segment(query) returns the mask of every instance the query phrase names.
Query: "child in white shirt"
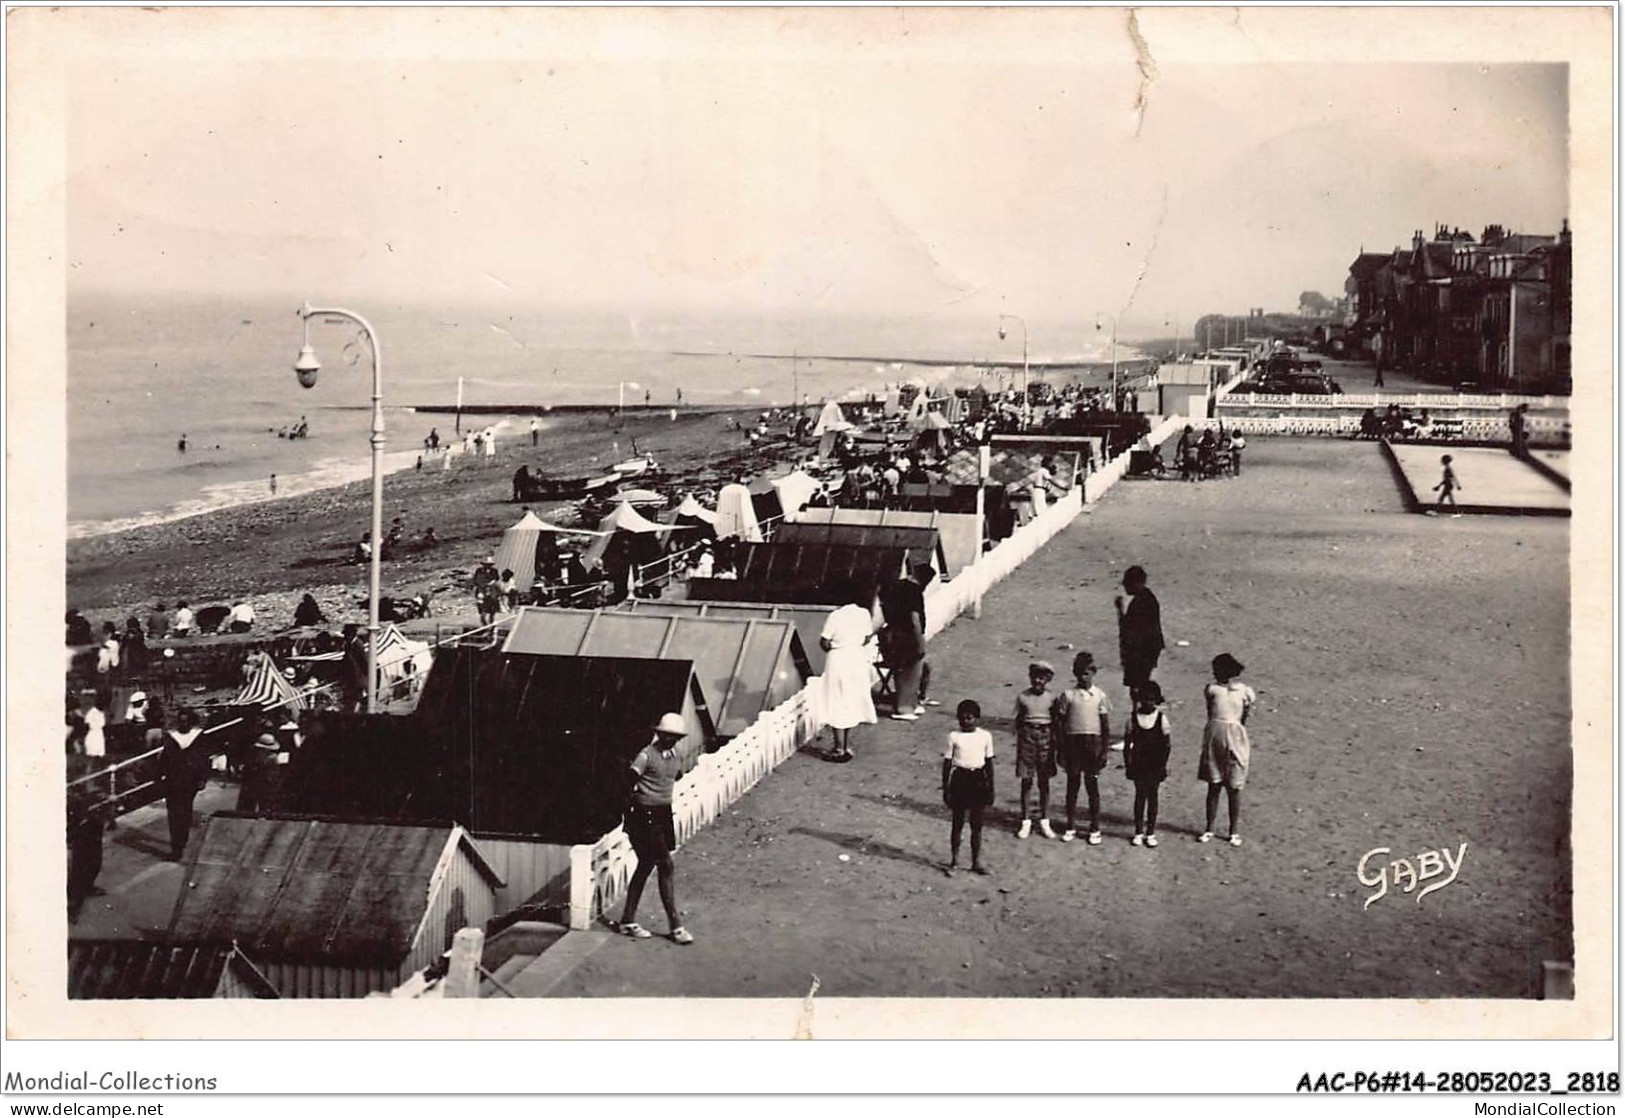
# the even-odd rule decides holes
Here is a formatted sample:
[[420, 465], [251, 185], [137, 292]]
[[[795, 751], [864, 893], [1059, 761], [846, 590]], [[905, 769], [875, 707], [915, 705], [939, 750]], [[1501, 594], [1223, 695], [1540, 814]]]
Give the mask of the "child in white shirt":
[[994, 799], [993, 768], [994, 743], [991, 733], [979, 727], [980, 707], [975, 701], [967, 699], [959, 704], [956, 711], [959, 729], [949, 734], [942, 765], [942, 790], [945, 804], [952, 812], [951, 836], [951, 859], [944, 871], [951, 877], [957, 868], [964, 823], [968, 815], [970, 821], [972, 872], [985, 875], [991, 872], [980, 860], [984, 810]]

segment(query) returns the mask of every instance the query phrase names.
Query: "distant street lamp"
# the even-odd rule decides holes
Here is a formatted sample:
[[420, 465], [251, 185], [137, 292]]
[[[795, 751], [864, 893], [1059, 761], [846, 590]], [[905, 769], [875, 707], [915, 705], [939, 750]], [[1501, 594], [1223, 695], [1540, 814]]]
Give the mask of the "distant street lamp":
[[629, 382], [621, 381], [618, 386], [618, 411], [624, 411], [624, 394], [627, 387], [637, 390], [642, 386], [636, 382]]
[[1021, 317], [1011, 314], [1001, 313], [999, 317], [998, 337], [1002, 340], [1006, 338], [1005, 319], [1011, 319], [1022, 325], [1023, 335], [1022, 415], [1024, 427], [1030, 420], [1029, 373], [1029, 345], [1027, 325]]
[[[1111, 398], [1114, 411], [1120, 410], [1118, 403], [1118, 346], [1117, 342], [1118, 322], [1116, 316], [1107, 316], [1111, 322], [1112, 379], [1111, 383], [1112, 391]], [[1097, 313], [1095, 328], [1099, 332], [1102, 328], [1101, 315]]]
[[327, 316], [347, 319], [358, 324], [367, 336], [372, 353], [372, 417], [370, 439], [371, 448], [372, 490], [366, 709], [369, 714], [378, 713], [378, 661], [380, 630], [380, 602], [383, 490], [383, 448], [385, 444], [385, 431], [381, 399], [381, 352], [374, 328], [361, 316], [342, 308], [315, 308], [307, 302], [299, 310], [304, 330], [304, 343], [294, 366], [300, 386], [308, 389], [315, 387], [320, 364], [310, 343], [309, 322], [314, 316]]

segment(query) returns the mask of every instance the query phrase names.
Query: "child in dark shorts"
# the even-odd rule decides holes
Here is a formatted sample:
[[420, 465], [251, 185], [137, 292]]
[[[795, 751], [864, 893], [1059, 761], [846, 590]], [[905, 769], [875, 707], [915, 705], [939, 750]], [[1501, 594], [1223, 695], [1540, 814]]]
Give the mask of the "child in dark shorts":
[[950, 839], [951, 859], [944, 870], [951, 876], [957, 868], [964, 822], [968, 816], [970, 822], [972, 871], [979, 874], [990, 873], [981, 858], [983, 818], [985, 809], [994, 799], [993, 737], [978, 725], [981, 713], [979, 704], [968, 698], [959, 704], [956, 711], [959, 729], [949, 734], [942, 764], [943, 799], [952, 814]]
[[1066, 772], [1067, 823], [1061, 841], [1069, 842], [1075, 840], [1077, 803], [1080, 779], [1086, 787], [1090, 820], [1089, 845], [1099, 845], [1102, 840], [1099, 824], [1100, 802], [1098, 775], [1105, 767], [1110, 751], [1109, 700], [1105, 692], [1093, 683], [1096, 667], [1092, 653], [1080, 652], [1074, 661], [1075, 686], [1059, 694], [1052, 705], [1052, 722], [1055, 728], [1060, 765]]
[[[1049, 798], [1049, 782], [1057, 773], [1051, 715], [1052, 697], [1046, 688], [1054, 676], [1054, 668], [1046, 662], [1038, 661], [1029, 665], [1029, 688], [1018, 694], [1015, 707], [1016, 751], [1016, 772], [1020, 785], [1022, 819], [1017, 832], [1017, 838], [1029, 838], [1035, 819], [1043, 837], [1056, 838], [1048, 818]], [[1029, 815], [1030, 796], [1035, 778], [1039, 790], [1037, 815]]]
[[1135, 708], [1126, 721], [1124, 740], [1125, 754], [1125, 774], [1135, 785], [1133, 845], [1158, 846], [1156, 829], [1160, 785], [1166, 778], [1171, 745], [1169, 724], [1164, 708], [1164, 699], [1159, 685], [1153, 680], [1142, 686], [1135, 698]]

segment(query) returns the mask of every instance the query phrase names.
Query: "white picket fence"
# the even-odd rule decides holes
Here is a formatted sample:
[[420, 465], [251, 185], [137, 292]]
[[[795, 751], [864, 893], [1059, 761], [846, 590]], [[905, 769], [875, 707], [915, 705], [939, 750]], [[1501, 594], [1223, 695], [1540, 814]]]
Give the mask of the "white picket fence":
[[[774, 709], [763, 714], [743, 732], [715, 752], [703, 755], [695, 767], [678, 782], [672, 802], [678, 844], [689, 840], [823, 729], [815, 698], [823, 680], [816, 676], [807, 686]], [[595, 918], [619, 900], [638, 862], [623, 828], [619, 826], [592, 844], [575, 845], [570, 850], [570, 928], [589, 928]]]
[[[757, 719], [748, 729], [714, 753], [704, 755], [693, 770], [678, 782], [672, 805], [679, 844], [690, 839], [825, 728], [820, 703], [822, 677], [814, 677], [800, 692]], [[1084, 487], [1074, 488], [950, 580], [935, 582], [926, 590], [927, 638], [936, 636], [1078, 517], [1086, 500], [1095, 501], [1127, 471], [1127, 452], [1089, 476]], [[586, 929], [619, 901], [638, 862], [623, 828], [618, 827], [594, 843], [575, 845], [570, 852], [570, 928]], [[1151, 437], [1154, 444], [1172, 435], [1185, 421], [1173, 416], [1154, 427]]]

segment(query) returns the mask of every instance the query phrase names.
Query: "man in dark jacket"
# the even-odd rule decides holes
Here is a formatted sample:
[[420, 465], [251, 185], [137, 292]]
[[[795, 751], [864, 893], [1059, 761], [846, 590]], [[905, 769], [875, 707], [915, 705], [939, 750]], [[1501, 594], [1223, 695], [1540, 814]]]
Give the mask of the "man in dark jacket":
[[194, 800], [202, 785], [208, 760], [206, 750], [199, 740], [202, 734], [196, 715], [190, 710], [182, 710], [177, 717], [175, 727], [163, 733], [163, 751], [160, 757], [171, 845], [171, 860], [179, 861], [183, 856], [192, 824]]
[[925, 605], [923, 590], [935, 573], [930, 565], [922, 563], [913, 565], [911, 578], [899, 579], [882, 585], [879, 595], [885, 626], [881, 635], [881, 648], [888, 664], [894, 672], [895, 701], [892, 718], [904, 721], [915, 720], [924, 713], [930, 684], [930, 668], [925, 656]]
[[1124, 683], [1133, 698], [1143, 684], [1150, 681], [1165, 644], [1160, 621], [1160, 603], [1147, 584], [1147, 575], [1143, 568], [1136, 565], [1126, 569], [1122, 582], [1123, 593], [1116, 597], [1119, 631], [1119, 644]]

